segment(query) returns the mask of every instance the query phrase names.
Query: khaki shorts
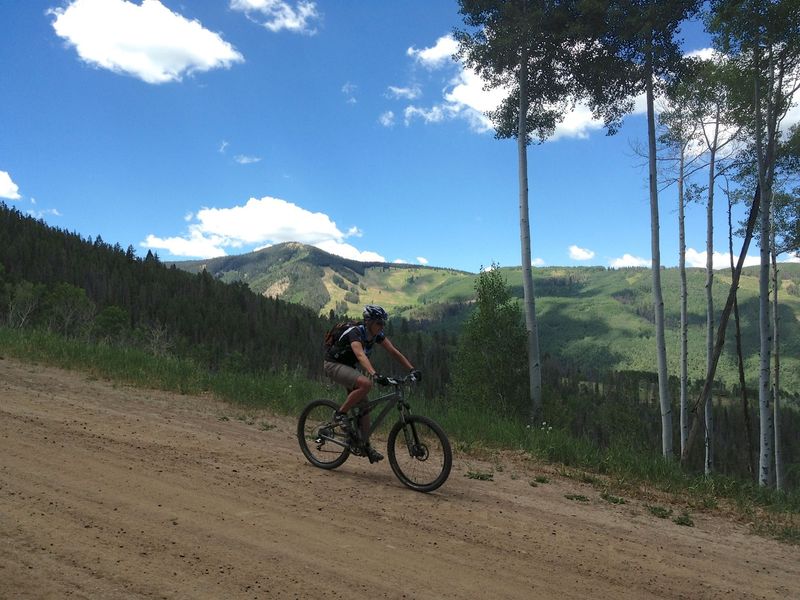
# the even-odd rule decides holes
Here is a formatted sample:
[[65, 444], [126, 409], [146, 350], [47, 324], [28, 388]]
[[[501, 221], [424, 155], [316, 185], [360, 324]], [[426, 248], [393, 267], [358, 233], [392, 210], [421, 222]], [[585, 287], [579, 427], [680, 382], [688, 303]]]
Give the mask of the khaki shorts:
[[349, 390], [355, 388], [357, 379], [362, 373], [354, 368], [343, 364], [332, 361], [324, 361], [324, 373], [335, 382], [344, 386]]

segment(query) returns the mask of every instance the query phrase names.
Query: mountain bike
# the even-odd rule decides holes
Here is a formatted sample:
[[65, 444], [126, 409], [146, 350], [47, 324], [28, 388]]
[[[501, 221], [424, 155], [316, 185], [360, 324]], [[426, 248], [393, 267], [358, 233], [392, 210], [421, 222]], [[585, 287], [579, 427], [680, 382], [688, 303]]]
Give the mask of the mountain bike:
[[[432, 419], [411, 413], [411, 408], [406, 398], [406, 387], [414, 381], [413, 375], [402, 378], [388, 378], [388, 385], [394, 388], [391, 392], [370, 401], [364, 401], [348, 415], [354, 435], [348, 435], [341, 426], [334, 423], [334, 414], [340, 405], [329, 399], [314, 400], [305, 407], [299, 417], [297, 432], [300, 448], [305, 456], [314, 466], [325, 469], [334, 469], [342, 465], [351, 454], [363, 456], [371, 435], [382, 423], [394, 408], [397, 412], [397, 420], [389, 432], [387, 451], [388, 460], [394, 473], [403, 484], [416, 491], [429, 492], [441, 486], [449, 476], [452, 465], [452, 453], [449, 441], [443, 429]], [[382, 404], [386, 405], [372, 422], [367, 435], [363, 436], [359, 425], [362, 417], [370, 413]]]

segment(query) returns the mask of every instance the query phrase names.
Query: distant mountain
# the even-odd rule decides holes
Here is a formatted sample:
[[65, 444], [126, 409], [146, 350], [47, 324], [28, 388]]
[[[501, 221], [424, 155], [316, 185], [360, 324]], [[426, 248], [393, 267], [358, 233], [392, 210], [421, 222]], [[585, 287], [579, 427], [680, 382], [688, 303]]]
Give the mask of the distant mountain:
[[430, 304], [449, 306], [469, 301], [474, 294], [474, 274], [453, 270], [402, 264], [355, 261], [331, 254], [312, 246], [293, 242], [287, 242], [246, 254], [198, 261], [185, 261], [170, 263], [181, 269], [194, 273], [206, 271], [216, 278], [229, 282], [244, 282], [256, 293], [304, 305], [324, 315], [329, 313], [359, 315], [363, 305], [370, 303], [380, 304], [395, 314], [418, 319], [435, 318], [437, 307]]
[[[357, 315], [365, 303], [379, 303], [394, 315], [421, 320], [430, 320], [456, 334], [472, 309], [476, 273], [419, 266], [362, 262], [345, 259], [300, 243], [284, 243], [253, 253], [215, 259], [174, 263], [178, 268], [197, 273], [203, 270], [224, 281], [245, 281], [253, 291], [310, 307], [317, 312]], [[550, 267], [533, 269], [541, 345], [545, 357], [584, 369], [655, 371], [655, 349], [650, 270], [646, 268], [609, 269], [602, 267]], [[781, 264], [780, 325], [782, 385], [789, 394], [800, 394], [800, 264]], [[748, 386], [756, 385], [758, 374], [758, 268], [746, 268], [740, 283], [739, 301]], [[705, 371], [705, 270], [688, 269], [690, 378], [701, 379]], [[668, 360], [671, 374], [679, 373], [679, 273], [676, 268], [664, 269], [662, 281], [666, 315]], [[733, 323], [732, 319], [717, 377], [729, 387], [737, 382]], [[729, 271], [717, 271], [714, 284], [715, 310], [720, 315], [731, 283]], [[514, 296], [523, 298], [521, 268], [502, 268]]]

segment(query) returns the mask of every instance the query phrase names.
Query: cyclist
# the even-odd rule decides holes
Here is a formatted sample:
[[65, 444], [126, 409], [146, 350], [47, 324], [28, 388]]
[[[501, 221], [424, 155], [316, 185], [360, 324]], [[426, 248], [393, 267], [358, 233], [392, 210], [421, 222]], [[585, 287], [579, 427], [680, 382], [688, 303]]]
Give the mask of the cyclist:
[[[326, 353], [324, 361], [324, 372], [334, 381], [346, 387], [349, 395], [334, 416], [334, 421], [350, 434], [354, 434], [347, 416], [348, 411], [367, 399], [374, 382], [384, 385], [388, 384], [388, 377], [379, 375], [369, 359], [369, 355], [375, 344], [380, 345], [399, 363], [414, 374], [418, 380], [422, 377], [408, 359], [395, 347], [385, 335], [384, 327], [389, 315], [382, 307], [374, 305], [366, 305], [363, 312], [363, 321], [346, 329], [337, 339]], [[367, 443], [364, 450], [371, 463], [382, 460], [384, 456]], [[363, 439], [366, 439], [369, 429], [369, 416], [365, 415], [361, 417], [360, 427]], [[355, 367], [361, 367], [363, 373]]]

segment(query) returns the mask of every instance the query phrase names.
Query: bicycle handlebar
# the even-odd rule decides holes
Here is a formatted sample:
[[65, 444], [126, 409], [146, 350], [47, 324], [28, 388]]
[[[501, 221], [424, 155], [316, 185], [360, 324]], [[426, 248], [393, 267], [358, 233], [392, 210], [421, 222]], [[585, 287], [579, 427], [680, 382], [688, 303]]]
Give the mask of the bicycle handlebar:
[[387, 386], [392, 385], [396, 386], [403, 385], [410, 383], [414, 383], [418, 381], [414, 374], [409, 374], [403, 377], [386, 376], [388, 381]]

